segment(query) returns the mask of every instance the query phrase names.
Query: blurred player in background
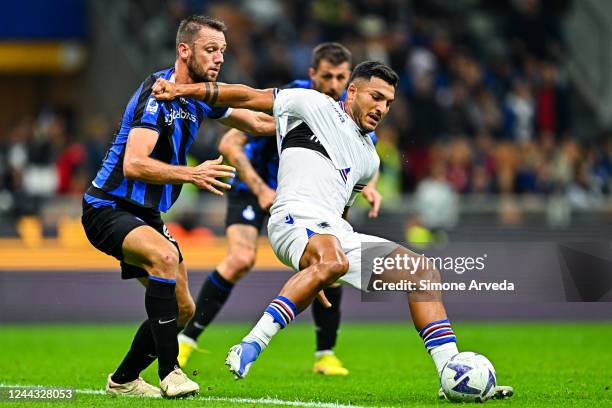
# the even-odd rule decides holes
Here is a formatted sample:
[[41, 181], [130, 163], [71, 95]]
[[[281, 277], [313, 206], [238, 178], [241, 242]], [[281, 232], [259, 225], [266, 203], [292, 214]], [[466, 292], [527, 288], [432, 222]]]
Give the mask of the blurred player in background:
[[[237, 169], [240, 180], [234, 179], [232, 189], [228, 196], [226, 218], [226, 234], [228, 242], [228, 254], [205, 281], [197, 298], [195, 315], [179, 337], [179, 365], [184, 367], [197, 344], [198, 337], [216, 316], [229, 297], [234, 285], [250, 271], [255, 262], [257, 247], [257, 238], [276, 196], [277, 177], [279, 158], [275, 138], [261, 137], [250, 137], [239, 131], [232, 129], [223, 136], [218, 149]], [[313, 49], [308, 80], [296, 80], [284, 87], [312, 89], [323, 93], [340, 101], [351, 73], [351, 52], [340, 43], [323, 43]], [[333, 352], [340, 322], [340, 307], [342, 288], [338, 283], [323, 290], [331, 305], [328, 309], [319, 302], [313, 302], [311, 310], [316, 328], [316, 350], [313, 371], [326, 375], [347, 375], [348, 371]], [[370, 217], [377, 216], [382, 196], [375, 190], [376, 178], [363, 189], [363, 195], [372, 205]], [[373, 131], [370, 136], [375, 144], [376, 137]]]
[[[236, 107], [272, 112], [276, 120], [277, 137], [280, 154], [277, 195], [268, 224], [270, 242], [279, 260], [296, 271], [265, 310], [259, 321], [240, 343], [229, 350], [226, 363], [237, 379], [245, 377], [253, 364], [275, 335], [295, 319], [315, 298], [320, 291], [339, 280], [363, 290], [369, 287], [362, 287], [362, 243], [376, 243], [384, 261], [392, 261], [384, 276], [392, 283], [411, 282], [414, 286], [408, 299], [413, 322], [440, 375], [445, 364], [458, 354], [455, 335], [443, 304], [440, 291], [422, 287], [421, 283], [440, 282], [440, 273], [423, 261], [414, 269], [405, 269], [393, 261], [397, 257], [414, 261], [423, 257], [406, 248], [381, 238], [357, 233], [346, 220], [348, 211], [356, 196], [375, 175], [379, 165], [379, 159], [368, 133], [375, 129], [388, 112], [395, 98], [398, 76], [391, 68], [379, 62], [367, 61], [356, 66], [349, 79], [345, 101], [338, 102], [316, 91], [304, 89], [270, 90], [257, 90], [241, 85], [210, 84], [176, 85], [160, 79], [153, 88], [153, 94], [161, 100], [171, 100], [177, 97], [186, 96]], [[497, 386], [496, 397], [510, 396], [513, 392], [511, 387]]]
[[[217, 119], [226, 125], [238, 127], [247, 132], [268, 134], [274, 131], [274, 122], [268, 115], [229, 108], [213, 108], [214, 102], [209, 104], [185, 97], [171, 102], [159, 102], [151, 96], [152, 87], [158, 77], [180, 84], [215, 81], [220, 70], [226, 45], [223, 22], [203, 16], [191, 16], [181, 22], [176, 36], [177, 58], [174, 66], [151, 75], [141, 84], [128, 103], [119, 128], [96, 177], [84, 196], [82, 221], [87, 237], [96, 248], [119, 259], [124, 279], [139, 278], [146, 287], [145, 304], [148, 319], [143, 322], [136, 333], [129, 351], [115, 372], [108, 376], [106, 389], [109, 394], [160, 397], [179, 397], [197, 393], [200, 387], [182, 372], [177, 363], [178, 348], [177, 331], [193, 316], [194, 306], [188, 287], [187, 272], [177, 243], [169, 234], [159, 214], [171, 207], [180, 194], [182, 184], [190, 183], [219, 195], [224, 195], [218, 188], [227, 189], [231, 187], [216, 178], [234, 176], [234, 168], [221, 164], [222, 158], [205, 162], [195, 167], [187, 167], [186, 154], [205, 119]], [[157, 358], [160, 389], [147, 383], [138, 375]]]

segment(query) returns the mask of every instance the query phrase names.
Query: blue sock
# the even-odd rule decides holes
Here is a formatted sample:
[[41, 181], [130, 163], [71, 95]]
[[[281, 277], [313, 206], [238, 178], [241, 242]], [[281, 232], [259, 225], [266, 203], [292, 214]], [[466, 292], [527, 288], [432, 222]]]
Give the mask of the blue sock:
[[297, 313], [295, 305], [288, 299], [281, 296], [277, 296], [264, 311], [263, 315], [247, 336], [243, 337], [243, 342], [251, 343], [254, 342], [258, 344], [260, 349], [264, 350], [273, 336], [277, 334], [279, 330], [287, 326], [290, 322], [294, 320]]
[[297, 310], [294, 304], [288, 299], [282, 296], [277, 296], [264, 311], [269, 314], [273, 317], [274, 322], [279, 324], [281, 328], [285, 328], [288, 324], [294, 320], [297, 314]]

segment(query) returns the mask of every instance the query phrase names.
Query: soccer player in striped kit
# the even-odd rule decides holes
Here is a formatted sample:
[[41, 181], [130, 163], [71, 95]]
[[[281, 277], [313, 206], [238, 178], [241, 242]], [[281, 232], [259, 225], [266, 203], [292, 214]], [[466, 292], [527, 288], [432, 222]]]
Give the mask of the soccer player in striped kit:
[[[179, 365], [184, 367], [197, 344], [198, 338], [215, 317], [228, 299], [235, 284], [249, 272], [255, 262], [257, 247], [257, 237], [267, 217], [270, 207], [274, 201], [279, 159], [275, 138], [248, 136], [238, 130], [232, 129], [222, 137], [219, 148], [229, 162], [238, 169], [239, 178], [233, 180], [232, 189], [227, 198], [226, 233], [228, 244], [228, 254], [204, 282], [196, 301], [196, 313], [179, 336]], [[340, 43], [323, 43], [314, 48], [308, 80], [295, 80], [282, 88], [286, 89], [293, 88], [314, 89], [337, 100], [341, 99], [350, 75], [351, 52]], [[313, 371], [320, 374], [343, 376], [349, 373], [334, 352], [340, 321], [340, 305], [343, 286], [336, 284], [323, 290], [332, 307], [326, 307], [319, 302], [313, 302], [311, 309], [316, 329], [316, 350]], [[369, 216], [376, 217], [382, 199], [375, 187], [375, 179], [364, 189], [363, 196], [373, 205]], [[376, 134], [372, 132], [368, 135], [376, 142]]]
[[[234, 177], [234, 167], [221, 165], [222, 158], [205, 162], [195, 167], [187, 166], [187, 153], [201, 125], [208, 119], [216, 119], [227, 125], [255, 134], [274, 134], [274, 120], [267, 115], [246, 110], [223, 107], [189, 98], [180, 98], [174, 101], [159, 102], [152, 95], [152, 86], [159, 77], [177, 84], [215, 81], [223, 62], [226, 45], [223, 22], [204, 16], [191, 16], [181, 22], [176, 37], [177, 58], [173, 67], [152, 74], [141, 84], [128, 103], [118, 130], [96, 177], [84, 196], [82, 222], [87, 236], [94, 247], [120, 260], [123, 279], [138, 278], [145, 286], [145, 308], [148, 317], [137, 330], [129, 351], [117, 369], [108, 377], [106, 389], [109, 394], [160, 397], [181, 397], [197, 393], [200, 386], [185, 375], [177, 363], [178, 348], [177, 335], [179, 329], [192, 317], [195, 307], [188, 288], [187, 273], [178, 244], [169, 234], [159, 214], [168, 210], [179, 196], [183, 184], [190, 183], [219, 195], [230, 186], [216, 178]], [[139, 378], [140, 373], [157, 358], [160, 389]]]
[[[346, 220], [347, 213], [360, 189], [372, 179], [379, 165], [379, 159], [373, 144], [367, 134], [375, 129], [388, 112], [395, 98], [398, 76], [391, 68], [380, 62], [367, 61], [355, 66], [348, 83], [346, 100], [338, 102], [314, 90], [300, 89], [280, 89], [257, 90], [243, 85], [209, 84], [177, 85], [159, 78], [152, 92], [161, 101], [187, 96], [224, 105], [273, 113], [276, 120], [277, 144], [280, 156], [277, 193], [268, 224], [268, 235], [272, 247], [279, 260], [296, 271], [264, 311], [261, 318], [239, 344], [231, 347], [225, 362], [237, 379], [244, 378], [274, 336], [295, 319], [317, 296], [320, 291], [339, 280], [364, 290], [362, 279], [362, 244], [376, 244], [374, 251], [393, 265], [385, 272], [386, 280], [393, 283], [412, 282], [415, 289], [409, 293], [408, 301], [413, 323], [434, 363], [438, 376], [444, 367], [458, 352], [455, 335], [439, 291], [421, 289], [419, 282], [440, 282], [440, 273], [423, 261], [415, 270], [408, 270], [393, 262], [395, 258], [414, 259], [422, 256], [382, 238], [358, 233]], [[496, 386], [495, 398], [511, 396], [513, 391], [510, 386]], [[364, 272], [371, 272], [372, 268], [366, 264]]]

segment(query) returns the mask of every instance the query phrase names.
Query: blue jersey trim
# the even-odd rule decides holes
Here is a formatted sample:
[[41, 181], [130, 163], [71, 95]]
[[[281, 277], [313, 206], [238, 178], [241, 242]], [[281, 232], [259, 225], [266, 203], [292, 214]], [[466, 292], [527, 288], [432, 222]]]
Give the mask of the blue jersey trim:
[[113, 208], [116, 208], [116, 202], [109, 200], [100, 199], [92, 196], [88, 194], [84, 194], [84, 198], [86, 202], [94, 207], [94, 208], [107, 207], [109, 206]]

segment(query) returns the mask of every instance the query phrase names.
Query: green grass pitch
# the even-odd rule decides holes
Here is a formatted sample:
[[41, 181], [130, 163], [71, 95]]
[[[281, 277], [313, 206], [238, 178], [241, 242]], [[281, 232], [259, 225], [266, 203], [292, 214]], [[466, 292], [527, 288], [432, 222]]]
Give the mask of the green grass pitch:
[[[308, 324], [294, 324], [274, 338], [270, 346], [253, 366], [248, 378], [235, 382], [223, 364], [226, 351], [246, 333], [251, 324], [214, 324], [201, 338], [200, 344], [207, 352], [195, 353], [186, 372], [200, 371], [195, 378], [201, 385], [200, 397], [175, 401], [132, 398], [114, 398], [104, 395], [79, 393], [73, 402], [21, 403], [0, 403], [4, 406], [105, 406], [160, 406], [261, 407], [296, 406], [329, 407], [331, 403], [366, 407], [435, 406], [449, 407], [455, 405], [436, 399], [438, 383], [433, 364], [409, 322], [403, 323], [344, 323], [340, 334], [337, 352], [352, 373], [346, 378], [332, 378], [311, 374], [314, 343], [313, 327]], [[496, 367], [499, 383], [513, 385], [517, 393], [510, 401], [488, 401], [486, 406], [531, 407], [549, 406], [566, 407], [612, 406], [612, 324], [608, 323], [458, 323], [454, 325], [461, 350], [478, 351], [490, 358]], [[0, 327], [0, 384], [60, 386], [84, 390], [102, 390], [108, 373], [114, 369], [127, 349], [137, 325], [36, 325]], [[156, 384], [156, 363], [142, 375]]]

